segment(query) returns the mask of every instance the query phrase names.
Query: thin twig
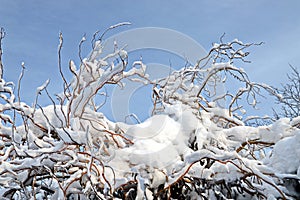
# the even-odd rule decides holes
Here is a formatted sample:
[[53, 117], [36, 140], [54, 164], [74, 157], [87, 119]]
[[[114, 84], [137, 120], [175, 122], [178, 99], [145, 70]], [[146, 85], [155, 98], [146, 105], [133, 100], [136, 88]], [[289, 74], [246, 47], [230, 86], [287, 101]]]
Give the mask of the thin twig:
[[3, 72], [4, 68], [2, 58], [3, 51], [2, 48], [2, 41], [4, 38], [6, 34], [6, 33], [3, 27], [1, 27], [0, 30], [0, 80], [3, 79]]
[[59, 39], [58, 54], [58, 63], [59, 71], [64, 83], [64, 93], [66, 98], [68, 99], [68, 95], [66, 93], [67, 89], [69, 94], [70, 92], [70, 90], [68, 85], [67, 80], [66, 80], [62, 70], [61, 61], [61, 52], [63, 45], [63, 36], [61, 31], [59, 34]]

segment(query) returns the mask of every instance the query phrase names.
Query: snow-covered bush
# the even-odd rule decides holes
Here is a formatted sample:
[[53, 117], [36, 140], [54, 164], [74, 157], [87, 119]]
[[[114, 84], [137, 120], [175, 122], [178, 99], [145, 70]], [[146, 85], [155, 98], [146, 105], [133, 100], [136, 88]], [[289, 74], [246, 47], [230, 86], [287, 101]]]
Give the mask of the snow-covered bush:
[[[92, 53], [81, 61], [78, 68], [72, 60], [68, 65], [73, 77], [69, 83], [61, 72], [65, 90], [57, 96], [59, 101], [55, 102], [47, 90], [48, 81], [37, 89], [37, 96], [32, 106], [20, 101], [19, 92], [14, 92], [14, 83], [6, 82], [1, 74], [0, 87], [1, 102], [0, 151], [0, 195], [5, 199], [224, 199], [299, 199], [300, 157], [300, 131], [297, 127], [300, 122], [299, 118], [291, 120], [282, 118], [267, 126], [253, 127], [244, 125], [249, 118], [243, 118], [244, 109], [241, 103], [248, 103], [255, 107], [260, 90], [265, 90], [273, 95], [277, 94], [267, 85], [251, 82], [244, 70], [234, 65], [236, 61], [244, 61], [248, 53], [244, 51], [253, 44], [245, 44], [238, 40], [227, 43], [214, 44], [206, 58], [200, 59], [196, 65], [183, 68], [172, 73], [167, 77], [154, 81], [148, 79], [145, 73], [146, 66], [140, 61], [134, 62], [133, 66], [127, 66], [127, 49], [116, 49], [108, 55], [102, 55], [103, 46], [102, 35], [100, 40], [94, 40]], [[132, 125], [108, 120], [95, 103], [96, 94], [107, 84], [118, 84], [127, 78], [153, 86], [153, 116], [140, 124]], [[220, 97], [215, 91], [220, 83], [238, 84], [236, 91], [227, 91]], [[40, 106], [37, 98], [41, 94], [47, 95], [54, 104], [44, 107]], [[20, 126], [16, 124], [16, 118], [21, 118], [23, 122]], [[59, 52], [62, 46], [62, 35], [60, 35]]]

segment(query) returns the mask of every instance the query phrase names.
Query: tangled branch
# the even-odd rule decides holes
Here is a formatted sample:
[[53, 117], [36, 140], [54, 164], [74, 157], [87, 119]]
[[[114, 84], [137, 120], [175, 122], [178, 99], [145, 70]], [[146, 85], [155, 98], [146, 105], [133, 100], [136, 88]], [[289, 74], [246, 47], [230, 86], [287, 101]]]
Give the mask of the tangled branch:
[[[214, 44], [208, 55], [193, 66], [187, 66], [171, 73], [166, 77], [152, 82], [145, 73], [147, 66], [141, 61], [135, 61], [129, 68], [126, 48], [115, 45], [115, 49], [107, 55], [102, 54], [104, 33], [112, 29], [129, 23], [121, 23], [110, 27], [97, 39], [99, 32], [94, 33], [92, 40], [92, 52], [84, 59], [81, 54], [81, 48], [86, 40], [85, 35], [79, 43], [79, 53], [80, 62], [77, 69], [75, 62], [71, 60], [68, 67], [73, 77], [70, 81], [65, 77], [61, 60], [61, 52], [63, 45], [63, 36], [59, 34], [58, 59], [58, 67], [63, 83], [63, 93], [56, 95], [58, 103], [48, 91], [49, 80], [37, 88], [34, 103], [30, 106], [21, 101], [20, 92], [21, 81], [24, 74], [24, 64], [18, 83], [17, 95], [14, 94], [14, 84], [3, 79], [2, 53], [1, 42], [5, 35], [4, 29], [1, 29], [0, 46], [1, 77], [0, 82], [0, 195], [5, 199], [133, 199], [231, 199], [248, 198], [265, 199], [271, 197], [285, 199], [297, 199], [300, 195], [296, 190], [299, 184], [299, 156], [292, 157], [293, 161], [287, 170], [284, 166], [287, 153], [282, 147], [294, 148], [296, 154], [300, 143], [299, 134], [299, 119], [282, 119], [260, 127], [245, 126], [244, 123], [257, 117], [249, 117], [244, 120], [241, 116], [244, 101], [255, 108], [262, 89], [279, 98], [277, 91], [268, 85], [252, 82], [244, 70], [236, 66], [237, 62], [249, 62], [245, 59], [249, 54], [247, 48], [259, 44], [249, 43], [245, 44], [238, 40], [225, 43], [222, 36], [219, 44]], [[109, 121], [101, 111], [101, 105], [96, 105], [96, 97], [107, 84], [121, 84], [123, 79], [152, 85], [153, 116], [137, 125], [132, 125]], [[235, 90], [221, 91], [219, 86], [234, 81], [240, 86]], [[41, 107], [38, 100], [40, 95], [46, 95], [50, 101], [50, 105]], [[16, 122], [20, 116], [23, 120], [21, 124]], [[293, 185], [285, 180], [292, 180]]]

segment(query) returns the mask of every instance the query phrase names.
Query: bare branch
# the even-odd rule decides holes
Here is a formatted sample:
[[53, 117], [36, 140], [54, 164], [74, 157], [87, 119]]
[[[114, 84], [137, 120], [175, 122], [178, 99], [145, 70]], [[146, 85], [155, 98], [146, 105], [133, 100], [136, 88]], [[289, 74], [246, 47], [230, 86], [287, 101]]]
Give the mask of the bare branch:
[[1, 27], [0, 30], [0, 79], [3, 79], [3, 72], [4, 68], [3, 64], [2, 55], [3, 55], [2, 42], [6, 34], [4, 28]]
[[18, 93], [17, 91], [18, 95], [18, 102], [22, 101], [21, 100], [20, 94], [21, 82], [21, 81], [24, 75], [25, 69], [25, 64], [23, 61], [21, 65], [22, 66], [22, 70], [18, 81], [18, 85], [17, 89]]
[[70, 93], [69, 87], [66, 79], [63, 73], [61, 63], [61, 52], [63, 45], [63, 36], [61, 32], [59, 34], [59, 39], [58, 54], [58, 65], [60, 74], [62, 79], [63, 79], [64, 85], [64, 93], [66, 98], [68, 98], [68, 94], [67, 96], [66, 92]]
[[288, 83], [282, 84], [281, 88], [275, 88], [275, 90], [281, 95], [276, 97], [277, 104], [282, 105], [281, 110], [281, 112], [279, 112], [279, 115], [285, 117], [292, 118], [300, 116], [300, 74], [297, 68], [296, 68], [291, 65], [290, 65], [292, 72], [288, 74], [287, 75], [288, 79]]

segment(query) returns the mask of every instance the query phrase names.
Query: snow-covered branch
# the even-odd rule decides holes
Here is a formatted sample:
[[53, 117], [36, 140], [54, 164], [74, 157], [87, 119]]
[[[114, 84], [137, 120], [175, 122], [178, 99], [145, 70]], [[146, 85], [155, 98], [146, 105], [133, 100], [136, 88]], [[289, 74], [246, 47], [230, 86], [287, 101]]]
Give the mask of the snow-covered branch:
[[[244, 122], [253, 118], [249, 117], [243, 121], [238, 112], [242, 112], [244, 102], [256, 107], [261, 90], [265, 90], [270, 94], [279, 97], [274, 89], [264, 84], [252, 82], [245, 71], [237, 65], [236, 61], [246, 62], [247, 48], [256, 44], [245, 44], [237, 39], [225, 44], [222, 37], [219, 44], [214, 44], [208, 55], [193, 66], [189, 66], [173, 72], [169, 76], [153, 81], [145, 74], [146, 66], [142, 61], [135, 61], [132, 66], [128, 66], [128, 55], [125, 48], [115, 48], [113, 52], [103, 55], [103, 35], [109, 30], [129, 23], [121, 23], [110, 27], [97, 39], [97, 31], [92, 38], [92, 53], [85, 58], [81, 58], [81, 46], [86, 39], [82, 39], [79, 45], [80, 62], [78, 66], [71, 60], [68, 67], [73, 77], [69, 82], [62, 73], [61, 56], [63, 41], [61, 33], [58, 48], [59, 69], [63, 83], [63, 92], [57, 96], [58, 104], [52, 97], [47, 88], [51, 82], [47, 81], [37, 89], [37, 95], [32, 107], [21, 101], [19, 89], [15, 98], [14, 84], [0, 78], [0, 195], [5, 199], [70, 199], [74, 198], [91, 199], [241, 199], [299, 199], [300, 159], [300, 144], [299, 117], [292, 120], [283, 118], [263, 126], [245, 126]], [[153, 116], [139, 124], [133, 125], [108, 120], [95, 103], [95, 97], [106, 84], [120, 84], [124, 78], [153, 86]], [[40, 106], [38, 100], [39, 95], [46, 95], [52, 103], [47, 106]], [[227, 91], [219, 87], [233, 81], [239, 86]], [[17, 123], [18, 116], [24, 120]]]

